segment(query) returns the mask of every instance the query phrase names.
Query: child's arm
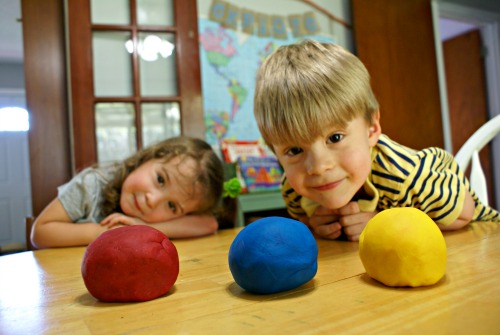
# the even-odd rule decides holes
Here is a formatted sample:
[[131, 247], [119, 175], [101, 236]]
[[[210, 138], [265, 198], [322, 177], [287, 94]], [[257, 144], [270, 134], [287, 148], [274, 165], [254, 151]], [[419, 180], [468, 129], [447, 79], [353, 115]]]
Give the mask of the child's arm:
[[74, 224], [66, 212], [60, 201], [56, 198], [48, 205], [36, 219], [31, 235], [32, 243], [38, 248], [78, 246], [83, 246], [87, 245], [97, 238], [102, 233], [108, 229], [95, 223], [82, 223]]
[[101, 226], [111, 228], [118, 224], [123, 225], [135, 225], [140, 224], [149, 225], [161, 231], [170, 238], [181, 238], [196, 237], [208, 235], [215, 233], [218, 228], [218, 223], [216, 219], [213, 215], [205, 214], [191, 214], [182, 216], [168, 221], [155, 223], [146, 223], [139, 219], [127, 216], [120, 213], [113, 213], [107, 217], [101, 222]]
[[196, 237], [214, 234], [218, 228], [218, 223], [216, 219], [213, 215], [187, 215], [165, 222], [150, 224], [154, 227], [165, 233], [170, 238], [179, 238]]
[[[330, 210], [324, 207], [319, 206], [313, 216], [308, 219], [308, 224], [316, 234], [324, 238], [335, 239], [339, 237], [341, 233], [342, 228], [348, 239], [352, 241], [358, 241], [362, 231], [368, 222], [377, 212], [361, 212], [357, 202], [350, 202], [344, 207], [334, 210]], [[448, 225], [436, 224], [442, 231], [450, 230], [457, 230], [464, 227], [472, 220], [475, 208], [474, 200], [467, 190], [465, 197], [463, 208], [461, 213], [457, 219], [452, 223]]]
[[463, 208], [461, 213], [457, 219], [453, 223], [446, 225], [438, 224], [438, 227], [443, 231], [457, 230], [462, 228], [472, 221], [475, 209], [475, 203], [469, 191], [466, 191]]

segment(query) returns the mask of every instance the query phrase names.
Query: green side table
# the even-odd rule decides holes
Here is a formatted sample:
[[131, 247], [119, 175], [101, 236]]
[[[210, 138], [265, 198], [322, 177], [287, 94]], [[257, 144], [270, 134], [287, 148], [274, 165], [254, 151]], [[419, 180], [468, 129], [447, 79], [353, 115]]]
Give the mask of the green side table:
[[240, 194], [237, 198], [238, 203], [237, 210], [237, 214], [236, 218], [235, 227], [242, 227], [245, 225], [244, 216], [245, 213], [279, 209], [285, 209], [286, 207], [284, 202], [280, 191], [276, 191], [274, 192], [266, 192], [250, 193]]

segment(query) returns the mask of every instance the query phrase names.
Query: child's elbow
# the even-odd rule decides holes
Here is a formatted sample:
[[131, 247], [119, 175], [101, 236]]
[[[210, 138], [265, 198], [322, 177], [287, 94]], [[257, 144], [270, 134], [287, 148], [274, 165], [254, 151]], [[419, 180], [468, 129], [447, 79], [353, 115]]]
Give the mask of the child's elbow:
[[474, 215], [475, 207], [475, 203], [470, 193], [466, 191], [466, 195], [465, 197], [463, 206], [462, 211], [459, 216], [455, 221], [448, 225], [437, 224], [439, 228], [444, 231], [457, 230], [462, 228], [469, 224], [472, 220]]
[[37, 229], [33, 229], [33, 230], [31, 233], [30, 239], [32, 246], [36, 249], [42, 249], [50, 247], [50, 246], [45, 244], [43, 240], [43, 238], [41, 238], [39, 233], [35, 230]]
[[207, 228], [208, 234], [212, 234], [216, 233], [219, 227], [219, 225], [218, 221], [214, 218], [213, 220], [209, 220], [211, 221], [207, 224]]
[[464, 227], [469, 224], [471, 220], [468, 220], [459, 218], [450, 224], [449, 225], [437, 224], [440, 230], [445, 231], [449, 231], [458, 230]]
[[216, 233], [219, 227], [218, 221], [217, 220], [214, 216], [210, 215], [204, 215], [197, 217], [198, 222], [197, 223], [196, 233], [195, 231], [192, 236], [202, 236], [211, 235]]

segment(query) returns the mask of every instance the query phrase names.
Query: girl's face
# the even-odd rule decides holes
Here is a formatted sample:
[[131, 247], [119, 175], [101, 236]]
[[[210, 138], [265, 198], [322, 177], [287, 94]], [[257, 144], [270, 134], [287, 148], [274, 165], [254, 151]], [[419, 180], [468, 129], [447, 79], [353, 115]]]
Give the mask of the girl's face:
[[124, 180], [120, 197], [120, 206], [123, 212], [128, 216], [139, 218], [144, 222], [153, 223], [167, 221], [187, 214], [196, 211], [200, 203], [202, 193], [199, 185], [195, 186], [193, 182], [197, 167], [196, 162], [191, 158], [186, 158], [182, 156], [178, 156], [173, 158], [166, 162], [159, 159], [153, 159], [146, 162], [141, 165], [129, 174]]
[[349, 122], [345, 128], [329, 127], [323, 133], [310, 143], [306, 144], [300, 143], [292, 143], [274, 146], [275, 152], [285, 171], [287, 179], [295, 191], [329, 209], [335, 209], [345, 206], [361, 188], [369, 175], [371, 168], [371, 159], [370, 148], [376, 144], [381, 132], [378, 113], [371, 126], [362, 118], [358, 117]]

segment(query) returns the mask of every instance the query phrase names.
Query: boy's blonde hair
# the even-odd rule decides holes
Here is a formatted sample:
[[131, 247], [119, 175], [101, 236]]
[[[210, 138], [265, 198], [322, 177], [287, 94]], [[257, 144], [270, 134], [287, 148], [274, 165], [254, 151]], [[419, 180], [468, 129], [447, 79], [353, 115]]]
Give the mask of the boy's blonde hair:
[[358, 58], [338, 45], [318, 42], [311, 40], [305, 40], [299, 43], [280, 47], [266, 59], [257, 74], [254, 102], [254, 113], [260, 132], [268, 146], [273, 150], [273, 145], [292, 143], [309, 143], [320, 134], [324, 128], [335, 125], [342, 127], [355, 117], [362, 116], [370, 125], [374, 115], [378, 110], [378, 103], [372, 91], [368, 71]]

